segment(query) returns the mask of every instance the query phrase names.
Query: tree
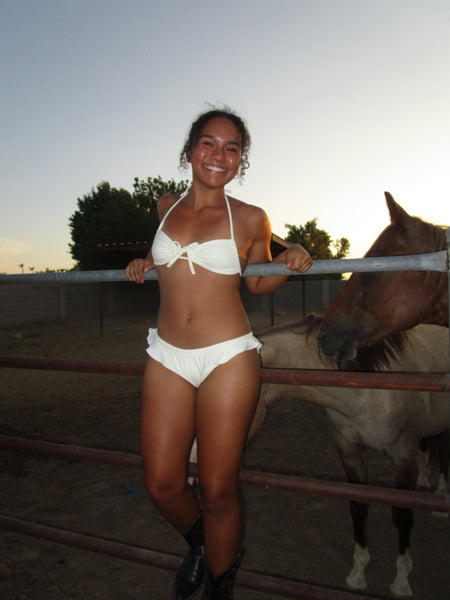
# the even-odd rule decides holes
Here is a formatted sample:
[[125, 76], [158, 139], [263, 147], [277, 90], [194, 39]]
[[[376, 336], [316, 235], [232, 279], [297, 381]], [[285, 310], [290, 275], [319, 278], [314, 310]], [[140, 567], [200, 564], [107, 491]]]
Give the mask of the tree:
[[117, 189], [110, 186], [109, 182], [103, 181], [87, 195], [77, 201], [78, 208], [69, 219], [72, 241], [69, 245], [72, 258], [78, 263], [78, 267], [83, 270], [94, 270], [104, 268], [123, 268], [134, 257], [118, 250], [106, 252], [98, 246], [108, 244], [118, 244], [140, 243], [149, 248], [158, 226], [157, 201], [164, 194], [181, 192], [187, 187], [188, 181], [176, 183], [173, 179], [165, 183], [159, 176], [155, 178], [148, 177], [146, 181], [135, 178], [133, 194], [123, 188]]
[[151, 211], [156, 209], [158, 200], [164, 195], [180, 193], [184, 191], [189, 186], [189, 180], [177, 182], [173, 179], [164, 182], [161, 177], [159, 176], [154, 178], [148, 177], [147, 180], [139, 180], [136, 176], [133, 185], [134, 189], [133, 198], [137, 201], [138, 205], [142, 206], [151, 212]]
[[[319, 228], [317, 224], [317, 218], [315, 218], [300, 226], [288, 224], [284, 225], [289, 230], [285, 240], [292, 243], [300, 244], [308, 251], [313, 260], [341, 259], [348, 255], [350, 248], [350, 243], [348, 239], [344, 237], [333, 241], [330, 235], [324, 230]], [[332, 274], [326, 277], [320, 275], [320, 278], [325, 278], [342, 279], [342, 274]], [[333, 254], [332, 247], [335, 251]]]
[[157, 204], [159, 199], [165, 195], [181, 193], [190, 185], [188, 180], [181, 181], [177, 183], [172, 179], [166, 182], [159, 176], [155, 178], [148, 177], [147, 180], [140, 180], [135, 176], [133, 187], [134, 188], [133, 197], [138, 206], [143, 208], [147, 211], [150, 218], [152, 237], [153, 238], [159, 223], [157, 211]]

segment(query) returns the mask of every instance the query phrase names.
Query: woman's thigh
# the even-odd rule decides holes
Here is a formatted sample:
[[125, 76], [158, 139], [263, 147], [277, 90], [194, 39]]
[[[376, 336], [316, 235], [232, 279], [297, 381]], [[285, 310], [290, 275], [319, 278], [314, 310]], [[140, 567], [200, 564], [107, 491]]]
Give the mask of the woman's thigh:
[[239, 354], [226, 363], [217, 367], [202, 384], [197, 392], [195, 423], [196, 429], [199, 476], [200, 487], [206, 486], [210, 491], [220, 493], [220, 489], [236, 485], [242, 454], [258, 400], [260, 385], [260, 359], [256, 350], [250, 350]]
[[178, 480], [183, 486], [187, 475], [188, 459], [194, 437], [195, 388], [183, 379], [153, 359], [149, 359], [144, 373], [142, 399], [141, 420], [141, 447], [146, 475], [147, 479], [168, 483]]

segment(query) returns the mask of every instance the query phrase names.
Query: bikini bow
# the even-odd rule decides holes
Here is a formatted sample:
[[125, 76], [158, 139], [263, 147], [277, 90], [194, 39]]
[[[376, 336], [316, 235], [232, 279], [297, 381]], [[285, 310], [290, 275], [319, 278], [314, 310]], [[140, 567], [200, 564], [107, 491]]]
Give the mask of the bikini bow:
[[[186, 246], [182, 246], [178, 241], [173, 241], [173, 243], [176, 248], [173, 249], [173, 254], [171, 260], [167, 264], [168, 269], [179, 259], [188, 260], [189, 266], [192, 274], [196, 274], [193, 264], [193, 260], [192, 253], [200, 244], [198, 242], [194, 242]], [[186, 254], [186, 256], [182, 255]]]

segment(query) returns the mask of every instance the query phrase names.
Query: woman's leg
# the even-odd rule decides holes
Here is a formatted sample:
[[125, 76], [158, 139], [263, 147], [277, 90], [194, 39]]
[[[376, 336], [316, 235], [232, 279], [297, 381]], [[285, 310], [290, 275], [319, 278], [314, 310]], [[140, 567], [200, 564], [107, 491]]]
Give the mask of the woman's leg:
[[183, 534], [190, 530], [197, 518], [200, 510], [197, 495], [187, 481], [190, 451], [194, 437], [194, 417], [196, 388], [155, 360], [149, 359], [145, 370], [143, 384], [141, 423], [141, 445], [146, 483], [149, 493], [162, 516]]
[[256, 349], [239, 353], [228, 362], [217, 367], [202, 384], [197, 391], [197, 396], [195, 420], [197, 443], [200, 495], [204, 514], [206, 556], [208, 565], [213, 575], [218, 575], [226, 571], [234, 561], [241, 547], [242, 539], [242, 517], [238, 494], [238, 478], [242, 453], [258, 400], [260, 381], [260, 361]]

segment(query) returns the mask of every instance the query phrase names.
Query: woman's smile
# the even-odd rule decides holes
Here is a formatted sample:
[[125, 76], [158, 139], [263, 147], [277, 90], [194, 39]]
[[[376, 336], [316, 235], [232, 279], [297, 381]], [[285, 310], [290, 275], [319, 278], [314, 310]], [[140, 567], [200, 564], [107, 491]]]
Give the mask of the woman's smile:
[[228, 170], [226, 168], [217, 166], [218, 165], [207, 164], [203, 164], [204, 168], [216, 173], [224, 173]]

